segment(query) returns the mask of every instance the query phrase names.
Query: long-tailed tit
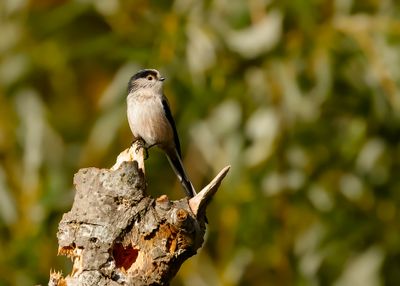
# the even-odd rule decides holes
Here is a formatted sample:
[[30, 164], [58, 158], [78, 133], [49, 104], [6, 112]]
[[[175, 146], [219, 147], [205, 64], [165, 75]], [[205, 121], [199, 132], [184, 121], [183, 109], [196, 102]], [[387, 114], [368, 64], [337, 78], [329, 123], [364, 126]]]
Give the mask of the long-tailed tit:
[[146, 150], [153, 146], [157, 146], [164, 151], [173, 169], [180, 181], [188, 197], [193, 197], [196, 193], [190, 181], [187, 176], [182, 163], [180, 144], [174, 120], [172, 116], [167, 98], [163, 95], [163, 83], [164, 79], [157, 70], [151, 69], [146, 69], [140, 71], [131, 77], [128, 86], [127, 107], [127, 113], [129, 125], [135, 140], [143, 140]]

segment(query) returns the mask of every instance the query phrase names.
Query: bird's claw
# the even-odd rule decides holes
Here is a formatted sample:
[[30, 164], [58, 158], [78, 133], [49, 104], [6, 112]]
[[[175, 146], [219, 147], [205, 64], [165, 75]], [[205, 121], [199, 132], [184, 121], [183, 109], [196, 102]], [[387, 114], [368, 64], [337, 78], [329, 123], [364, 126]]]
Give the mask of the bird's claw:
[[148, 149], [144, 147], [144, 160], [147, 160], [149, 158]]
[[131, 145], [133, 145], [135, 142], [137, 145], [135, 149], [135, 153], [138, 154], [142, 148], [144, 151], [144, 160], [147, 160], [149, 156], [148, 151], [148, 150], [145, 145], [145, 143], [142, 139], [138, 139], [135, 141], [133, 141]]

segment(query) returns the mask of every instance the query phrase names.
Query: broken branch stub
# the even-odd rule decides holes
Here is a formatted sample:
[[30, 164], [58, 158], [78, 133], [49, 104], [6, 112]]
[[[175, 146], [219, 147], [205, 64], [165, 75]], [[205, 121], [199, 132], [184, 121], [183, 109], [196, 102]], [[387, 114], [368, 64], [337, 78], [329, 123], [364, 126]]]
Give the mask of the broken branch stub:
[[[64, 278], [58, 273], [51, 273], [49, 285], [167, 285], [177, 272], [184, 261], [195, 254], [202, 245], [205, 232], [205, 217], [199, 214], [203, 212], [229, 168], [225, 168], [213, 181], [196, 196], [189, 200], [185, 198], [173, 202], [165, 195], [155, 199], [146, 194], [146, 184], [144, 176], [144, 165], [136, 161], [126, 162], [122, 161], [111, 169], [88, 168], [79, 170], [74, 179], [76, 193], [72, 209], [64, 215], [59, 225], [58, 237], [59, 245], [59, 254], [69, 256], [73, 261], [73, 271]], [[123, 156], [132, 152], [133, 145]]]

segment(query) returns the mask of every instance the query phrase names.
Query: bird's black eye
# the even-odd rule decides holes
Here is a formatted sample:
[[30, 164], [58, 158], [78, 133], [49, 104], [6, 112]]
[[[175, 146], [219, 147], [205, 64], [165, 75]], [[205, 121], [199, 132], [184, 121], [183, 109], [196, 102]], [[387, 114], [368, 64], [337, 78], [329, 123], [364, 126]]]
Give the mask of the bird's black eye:
[[145, 78], [147, 78], [147, 80], [151, 81], [155, 78], [151, 75], [149, 75]]

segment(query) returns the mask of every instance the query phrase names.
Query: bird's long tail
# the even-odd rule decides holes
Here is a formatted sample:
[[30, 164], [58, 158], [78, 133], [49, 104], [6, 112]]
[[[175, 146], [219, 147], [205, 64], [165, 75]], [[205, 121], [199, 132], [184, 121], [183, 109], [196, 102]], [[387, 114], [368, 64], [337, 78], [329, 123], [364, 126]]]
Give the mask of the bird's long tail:
[[188, 178], [184, 169], [182, 161], [179, 155], [175, 149], [173, 152], [170, 152], [166, 154], [169, 161], [174, 171], [182, 185], [188, 197], [190, 198], [195, 197], [196, 193], [192, 184]]

